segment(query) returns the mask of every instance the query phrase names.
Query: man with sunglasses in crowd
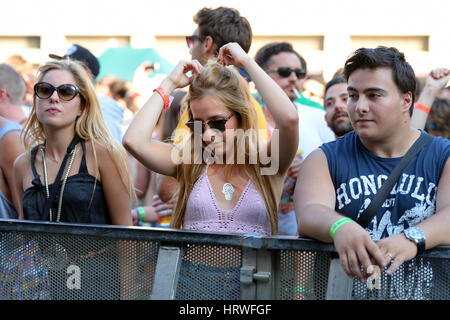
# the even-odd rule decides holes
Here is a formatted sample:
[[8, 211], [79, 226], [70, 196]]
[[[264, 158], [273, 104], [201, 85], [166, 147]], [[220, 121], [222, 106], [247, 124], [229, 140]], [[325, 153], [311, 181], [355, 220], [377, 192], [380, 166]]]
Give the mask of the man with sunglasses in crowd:
[[[197, 27], [191, 36], [186, 36], [186, 40], [192, 60], [197, 60], [203, 65], [207, 64], [208, 60], [216, 58], [221, 47], [226, 44], [232, 42], [238, 43], [245, 52], [248, 53], [252, 40], [252, 30], [248, 20], [244, 17], [234, 8], [220, 7], [213, 9], [205, 7], [199, 10], [195, 15], [193, 19]], [[266, 120], [261, 107], [255, 99], [254, 103], [258, 116], [258, 125], [259, 129], [267, 130]], [[178, 129], [188, 129], [184, 124], [189, 120], [186, 110], [184, 111], [177, 127], [177, 132], [182, 132]], [[251, 80], [245, 70], [238, 70], [247, 81]], [[182, 138], [181, 134], [176, 134], [175, 143], [180, 142]], [[267, 140], [267, 134], [262, 137]]]
[[[297, 231], [297, 223], [294, 210], [293, 201], [293, 196], [296, 178], [302, 162], [307, 155], [323, 143], [331, 141], [335, 138], [333, 133], [328, 127], [324, 117], [325, 113], [323, 110], [307, 105], [299, 103], [298, 100], [301, 97], [297, 89], [298, 82], [306, 76], [307, 72], [306, 62], [302, 56], [295, 51], [290, 43], [284, 42], [279, 43], [277, 42], [268, 44], [259, 49], [255, 56], [255, 60], [261, 68], [265, 70], [270, 77], [281, 87], [289, 98], [295, 105], [299, 114], [299, 143], [297, 155], [294, 159], [287, 175], [280, 204], [279, 213], [279, 234], [284, 235], [296, 235]], [[273, 124], [272, 117], [266, 108], [262, 107], [266, 115], [268, 127], [272, 129], [271, 122]], [[264, 105], [263, 101], [259, 102]]]
[[306, 61], [293, 49], [292, 45], [286, 42], [279, 43], [270, 43], [259, 49], [255, 56], [255, 60], [284, 91], [290, 99], [296, 106], [299, 113], [299, 133], [300, 137], [299, 144], [299, 149], [304, 159], [311, 152], [323, 143], [331, 141], [335, 138], [333, 133], [327, 125], [324, 119], [324, 111], [313, 107], [298, 103], [296, 100], [300, 95], [296, 88], [298, 80], [303, 79], [307, 73]]

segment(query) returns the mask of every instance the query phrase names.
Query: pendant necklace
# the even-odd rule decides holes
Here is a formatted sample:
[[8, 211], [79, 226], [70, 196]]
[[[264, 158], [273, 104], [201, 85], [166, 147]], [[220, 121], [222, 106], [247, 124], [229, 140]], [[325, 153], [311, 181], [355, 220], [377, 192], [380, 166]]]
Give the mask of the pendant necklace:
[[228, 182], [227, 182], [223, 185], [222, 192], [225, 196], [225, 199], [229, 201], [232, 200], [233, 196], [235, 190], [232, 184]]

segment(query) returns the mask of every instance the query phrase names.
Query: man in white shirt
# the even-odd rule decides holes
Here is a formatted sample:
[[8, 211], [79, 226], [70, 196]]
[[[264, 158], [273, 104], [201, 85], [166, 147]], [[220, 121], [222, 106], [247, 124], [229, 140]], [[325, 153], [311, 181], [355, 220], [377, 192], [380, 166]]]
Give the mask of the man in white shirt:
[[[334, 134], [328, 126], [325, 120], [325, 111], [309, 106], [295, 102], [299, 95], [296, 86], [297, 81], [305, 77], [307, 73], [306, 61], [293, 48], [291, 44], [284, 42], [280, 43], [270, 43], [259, 49], [255, 56], [255, 60], [279, 86], [283, 89], [286, 94], [295, 105], [299, 114], [299, 143], [297, 155], [294, 159], [287, 175], [280, 203], [279, 215], [279, 234], [286, 235], [296, 235], [297, 229], [297, 224], [293, 204], [293, 195], [296, 178], [302, 162], [310, 153], [324, 143], [335, 140]], [[274, 122], [270, 113], [267, 108], [263, 108], [266, 118], [268, 128], [274, 129]]]
[[259, 49], [254, 59], [284, 91], [290, 99], [296, 106], [299, 113], [299, 151], [304, 159], [311, 152], [325, 142], [333, 141], [335, 138], [334, 134], [328, 126], [324, 117], [325, 111], [299, 103], [295, 101], [299, 96], [296, 86], [296, 82], [300, 79], [305, 77], [307, 73], [307, 68], [305, 60], [294, 50], [291, 44], [284, 42], [279, 43], [270, 43]]

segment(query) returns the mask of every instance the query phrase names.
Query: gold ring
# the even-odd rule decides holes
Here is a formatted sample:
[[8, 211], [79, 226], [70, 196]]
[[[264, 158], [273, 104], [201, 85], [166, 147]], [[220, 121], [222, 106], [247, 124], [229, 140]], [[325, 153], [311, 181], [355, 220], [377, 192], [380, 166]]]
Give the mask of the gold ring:
[[391, 259], [389, 260], [394, 260], [394, 256], [392, 256], [388, 251], [388, 254], [387, 252], [385, 256], [387, 256]]

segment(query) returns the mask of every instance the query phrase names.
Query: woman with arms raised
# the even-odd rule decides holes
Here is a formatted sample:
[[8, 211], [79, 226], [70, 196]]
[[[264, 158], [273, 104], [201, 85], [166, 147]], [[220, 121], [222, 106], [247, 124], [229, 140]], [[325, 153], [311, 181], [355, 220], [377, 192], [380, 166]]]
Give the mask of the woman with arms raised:
[[[217, 62], [210, 62], [203, 68], [198, 61], [181, 61], [174, 69], [134, 118], [123, 139], [124, 146], [130, 153], [151, 170], [161, 174], [175, 177], [179, 184], [176, 204], [171, 224], [175, 228], [215, 232], [248, 233], [269, 235], [278, 233], [277, 211], [285, 174], [296, 152], [298, 144], [298, 116], [294, 106], [278, 85], [235, 43], [229, 43], [220, 49]], [[190, 85], [186, 101], [190, 120], [187, 125], [193, 133], [181, 148], [181, 156], [177, 158], [177, 146], [152, 140], [151, 136], [162, 109], [169, 106], [169, 95], [175, 89]], [[264, 146], [255, 144], [253, 139], [248, 139], [248, 132], [257, 132], [257, 117], [251, 102], [248, 88], [236, 69], [228, 65], [245, 69], [250, 75], [275, 119], [279, 134]], [[261, 155], [263, 150], [268, 151], [269, 162], [264, 162]], [[243, 162], [235, 157], [242, 152], [245, 156]], [[242, 139], [236, 134], [239, 130], [247, 136]], [[275, 171], [267, 173], [269, 164]], [[175, 158], [192, 160], [179, 162]], [[193, 76], [185, 75], [191, 71]], [[256, 162], [251, 160], [256, 155]]]

